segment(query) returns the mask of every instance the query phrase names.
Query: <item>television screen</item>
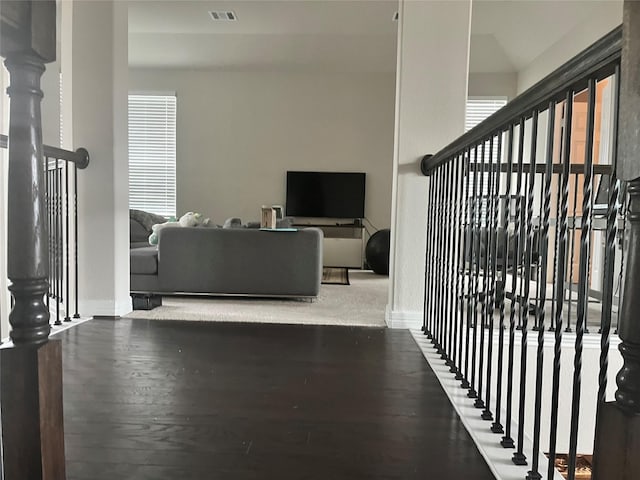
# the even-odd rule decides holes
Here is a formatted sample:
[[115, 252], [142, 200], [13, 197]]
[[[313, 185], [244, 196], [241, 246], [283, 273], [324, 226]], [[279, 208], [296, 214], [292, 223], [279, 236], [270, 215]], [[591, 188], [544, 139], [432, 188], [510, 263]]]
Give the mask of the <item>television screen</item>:
[[290, 216], [307, 217], [351, 218], [364, 218], [365, 190], [365, 173], [316, 172], [287, 171], [286, 201], [286, 215]]

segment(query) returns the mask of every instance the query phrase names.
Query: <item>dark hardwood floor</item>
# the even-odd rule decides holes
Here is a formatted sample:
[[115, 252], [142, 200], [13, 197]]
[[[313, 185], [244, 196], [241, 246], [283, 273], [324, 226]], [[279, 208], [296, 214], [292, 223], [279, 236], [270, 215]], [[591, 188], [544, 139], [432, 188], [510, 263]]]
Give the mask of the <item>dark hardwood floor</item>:
[[94, 320], [59, 334], [63, 341], [65, 426], [68, 480], [137, 479], [161, 480], [338, 479], [494, 479], [408, 331], [358, 328], [124, 320]]

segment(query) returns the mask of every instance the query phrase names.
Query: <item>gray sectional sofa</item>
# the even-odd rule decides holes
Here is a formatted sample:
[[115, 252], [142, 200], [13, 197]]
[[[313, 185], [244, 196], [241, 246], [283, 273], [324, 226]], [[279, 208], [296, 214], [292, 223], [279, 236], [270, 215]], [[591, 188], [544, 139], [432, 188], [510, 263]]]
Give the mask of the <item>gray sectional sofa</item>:
[[322, 274], [322, 231], [315, 228], [308, 228], [296, 231], [265, 231], [257, 229], [190, 228], [167, 227], [159, 231], [158, 247], [134, 248], [130, 249], [131, 269], [131, 293], [136, 294], [159, 294], [182, 293], [222, 295], [279, 296], [294, 297], [315, 297], [319, 292]]

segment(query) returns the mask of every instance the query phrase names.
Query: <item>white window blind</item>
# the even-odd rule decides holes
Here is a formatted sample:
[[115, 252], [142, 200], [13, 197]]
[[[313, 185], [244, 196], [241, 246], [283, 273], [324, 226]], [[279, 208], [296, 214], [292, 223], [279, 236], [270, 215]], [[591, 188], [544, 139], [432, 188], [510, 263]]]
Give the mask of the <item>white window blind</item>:
[[[468, 98], [466, 106], [465, 127], [465, 131], [469, 131], [504, 106], [507, 102], [506, 98]], [[482, 192], [480, 200], [480, 218], [481, 224], [485, 224], [487, 212], [487, 204], [489, 192], [489, 173], [485, 172], [482, 179]], [[493, 158], [489, 159], [489, 152], [488, 143], [485, 147], [485, 164], [491, 160], [494, 164], [497, 160], [497, 154], [496, 143], [494, 142]], [[472, 172], [471, 183], [470, 196], [473, 195], [474, 178]], [[478, 147], [477, 163], [482, 161], [481, 154], [482, 150]], [[472, 153], [472, 162], [475, 158]], [[480, 186], [478, 185], [474, 188], [478, 189]]]
[[465, 131], [468, 131], [483, 121], [498, 110], [508, 103], [505, 98], [468, 98], [466, 106]]
[[129, 198], [130, 208], [143, 210], [168, 217], [176, 214], [176, 95], [130, 94], [128, 103], [129, 133]]

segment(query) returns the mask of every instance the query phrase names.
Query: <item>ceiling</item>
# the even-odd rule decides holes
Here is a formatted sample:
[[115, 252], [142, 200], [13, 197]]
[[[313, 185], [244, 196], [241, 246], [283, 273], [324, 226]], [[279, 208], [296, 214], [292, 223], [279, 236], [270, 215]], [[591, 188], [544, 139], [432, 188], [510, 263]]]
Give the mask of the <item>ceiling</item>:
[[[399, 7], [396, 0], [279, 0], [191, 1], [143, 0], [129, 2], [129, 64], [135, 67], [147, 67], [252, 70], [260, 69], [279, 70], [366, 72], [392, 72], [396, 68], [396, 23], [392, 17]], [[521, 70], [580, 23], [620, 0], [475, 0], [473, 7], [470, 72], [516, 72]], [[236, 22], [214, 22], [208, 14], [210, 10], [221, 11], [232, 10], [238, 18]]]

